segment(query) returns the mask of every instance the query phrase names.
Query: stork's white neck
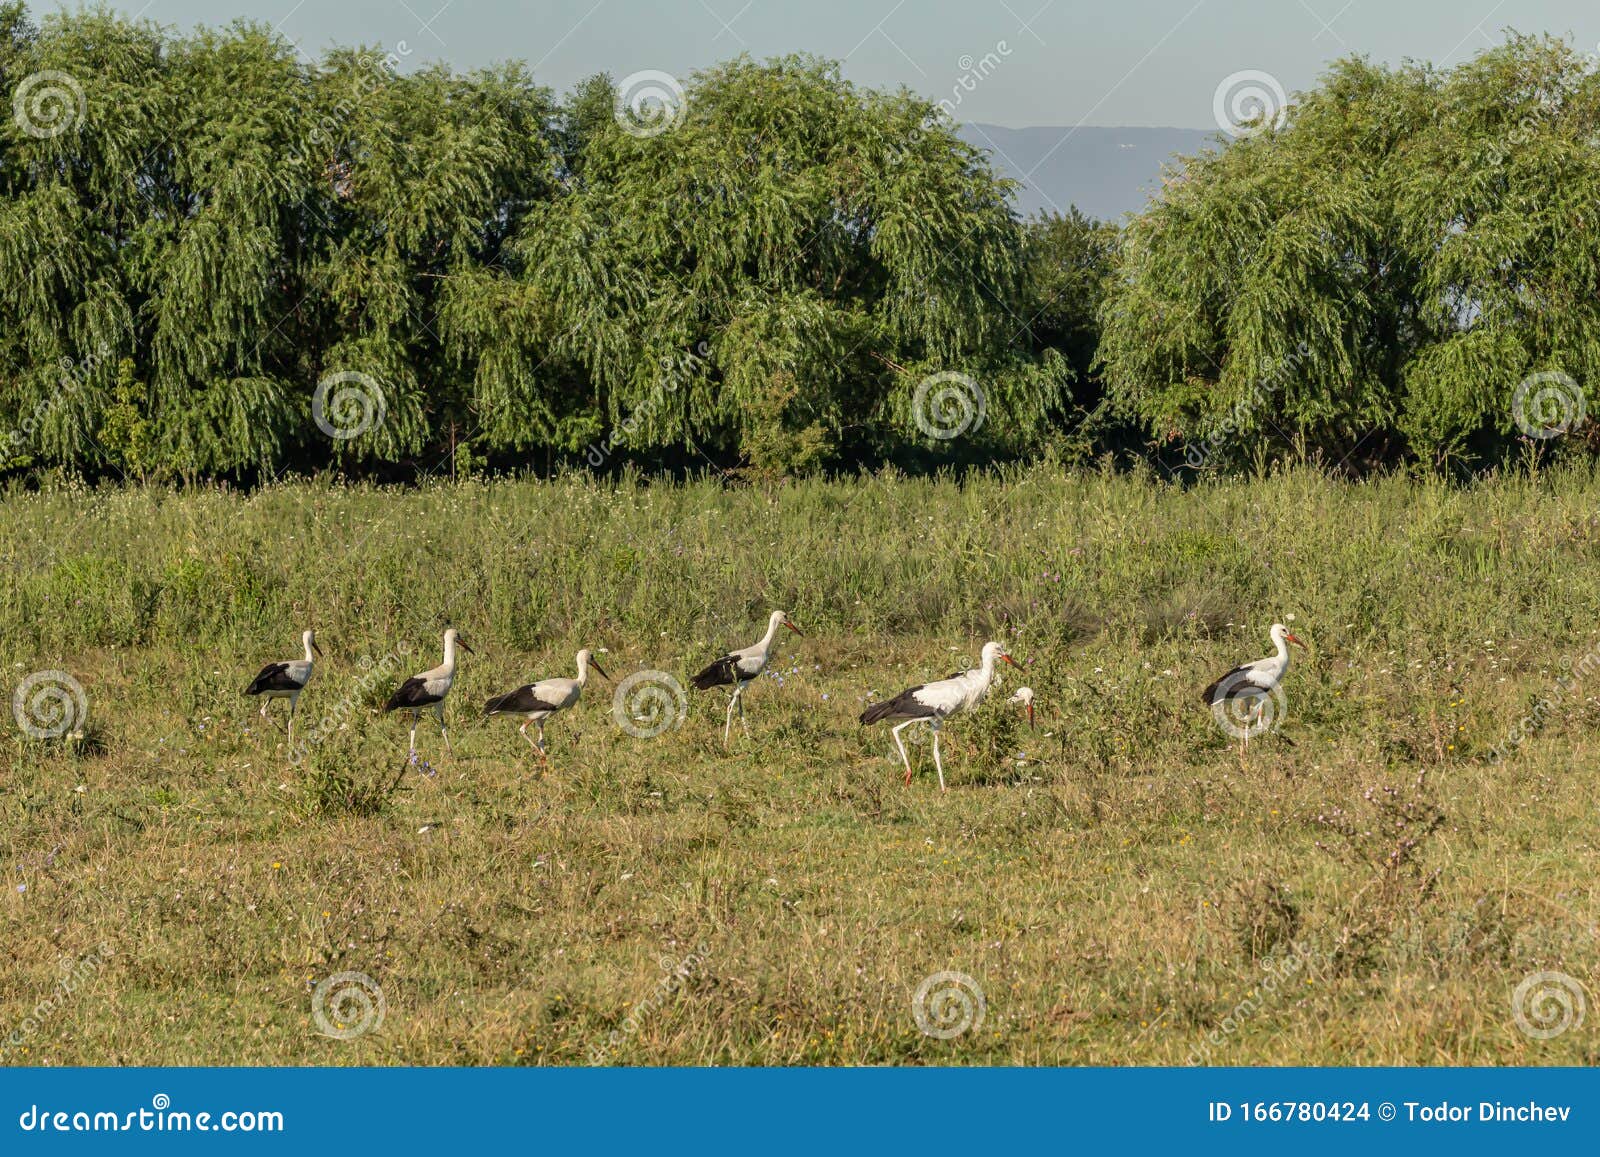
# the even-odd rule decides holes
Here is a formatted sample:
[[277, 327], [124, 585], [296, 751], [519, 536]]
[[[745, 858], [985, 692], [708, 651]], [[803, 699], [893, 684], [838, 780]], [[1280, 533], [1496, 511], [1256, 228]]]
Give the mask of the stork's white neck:
[[314, 658], [312, 639], [309, 635], [303, 636], [304, 654], [304, 658], [307, 663], [313, 662]]
[[444, 653], [443, 666], [448, 669], [453, 669], [456, 664], [456, 638], [447, 636], [444, 642]]
[[774, 618], [769, 621], [768, 629], [760, 641], [759, 647], [764, 651], [769, 651], [777, 636], [781, 623], [780, 619]]
[[589, 659], [587, 655], [581, 652], [576, 656], [577, 668], [577, 673], [576, 682], [580, 688], [585, 687], [589, 673]]

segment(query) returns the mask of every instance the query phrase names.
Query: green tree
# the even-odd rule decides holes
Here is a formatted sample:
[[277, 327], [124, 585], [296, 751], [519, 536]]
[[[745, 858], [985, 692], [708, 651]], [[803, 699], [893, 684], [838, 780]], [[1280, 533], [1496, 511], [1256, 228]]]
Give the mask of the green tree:
[[850, 445], [901, 444], [919, 437], [907, 411], [922, 373], [960, 366], [989, 381], [1005, 439], [1025, 438], [1041, 424], [1063, 381], [1032, 374], [1008, 345], [1010, 313], [1021, 282], [1021, 238], [1001, 182], [925, 100], [857, 89], [824, 61], [794, 56], [762, 65], [742, 59], [697, 75], [682, 96], [680, 122], [654, 135], [634, 135], [616, 117], [597, 114], [616, 100], [609, 83], [597, 78], [577, 94], [566, 169], [578, 176], [568, 194], [537, 205], [509, 246], [504, 270], [467, 269], [451, 280], [443, 332], [465, 352], [474, 376], [477, 411], [501, 446], [543, 441], [573, 450], [595, 436], [595, 417], [607, 428], [629, 423], [633, 446], [691, 446], [766, 463], [814, 464]]
[[1149, 210], [1130, 223], [1102, 313], [1104, 374], [1111, 397], [1158, 438], [1242, 454], [1253, 446], [1303, 443], [1335, 459], [1360, 446], [1405, 448], [1434, 463], [1494, 451], [1517, 433], [1513, 405], [1519, 382], [1540, 369], [1598, 381], [1595, 272], [1600, 263], [1600, 156], [1593, 147], [1600, 77], [1559, 40], [1515, 38], [1448, 73], [1413, 64], [1396, 70], [1347, 59], [1295, 104], [1290, 121], [1194, 158]]

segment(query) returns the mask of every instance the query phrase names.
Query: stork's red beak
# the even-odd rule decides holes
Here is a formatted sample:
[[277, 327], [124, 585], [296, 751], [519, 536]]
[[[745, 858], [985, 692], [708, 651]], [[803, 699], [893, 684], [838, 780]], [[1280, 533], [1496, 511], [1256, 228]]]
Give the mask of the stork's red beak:
[[803, 635], [799, 628], [791, 621], [785, 618], [783, 621], [786, 627], [798, 635]]
[[1285, 636], [1286, 641], [1299, 646], [1303, 649], [1308, 649], [1305, 643], [1292, 633], [1286, 633]]
[[591, 657], [589, 665], [593, 666], [597, 673], [611, 682], [611, 678], [598, 661]]
[[1026, 706], [1027, 713], [1031, 730], [1036, 730], [1034, 707], [1033, 703], [1029, 702]]
[[1015, 662], [1009, 654], [1005, 653], [1001, 653], [1000, 658], [1007, 663], [1020, 670], [1020, 666]]

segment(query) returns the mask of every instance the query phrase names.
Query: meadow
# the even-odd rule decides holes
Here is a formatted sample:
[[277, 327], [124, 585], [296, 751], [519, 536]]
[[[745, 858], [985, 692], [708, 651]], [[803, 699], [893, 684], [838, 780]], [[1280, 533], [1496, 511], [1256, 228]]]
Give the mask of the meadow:
[[[1348, 483], [1303, 468], [1182, 488], [1147, 474], [1040, 467], [953, 479], [879, 475], [758, 487], [573, 477], [394, 489], [302, 481], [245, 492], [124, 487], [14, 490], [0, 506], [0, 614], [9, 694], [32, 672], [67, 671], [84, 689], [88, 717], [61, 738], [32, 739], [6, 718], [1, 742], [0, 1055], [7, 1064], [1593, 1064], [1600, 1061], [1600, 855], [1595, 851], [1599, 698], [1586, 657], [1600, 644], [1600, 471], [1507, 472], [1466, 486], [1397, 474]], [[746, 695], [751, 734], [722, 745], [723, 696], [691, 692], [682, 723], [645, 738], [619, 727], [606, 681], [549, 730], [551, 766], [537, 765], [510, 721], [479, 718], [482, 699], [539, 676], [570, 673], [574, 651], [593, 646], [616, 681], [643, 669], [687, 677], [726, 646], [752, 642], [775, 606], [805, 630]], [[944, 730], [949, 793], [938, 793], [926, 745], [907, 788], [886, 729], [856, 725], [865, 702], [972, 663], [986, 638], [1003, 639], [1021, 664], [979, 713]], [[1234, 663], [1265, 654], [1271, 622], [1287, 620], [1311, 648], [1290, 673], [1278, 727], [1241, 753], [1198, 700], [1199, 688]], [[399, 679], [436, 663], [447, 623], [471, 643], [449, 702], [454, 758], [425, 719], [417, 766], [405, 764], [405, 722], [375, 711]], [[300, 703], [301, 760], [239, 693], [264, 661], [293, 657], [308, 625], [327, 654]], [[313, 989], [337, 972], [362, 972], [383, 992], [383, 1022], [351, 1040], [318, 1030]], [[1512, 991], [1542, 970], [1587, 987], [1588, 1021], [1546, 1037], [1519, 1029]], [[919, 1028], [913, 993], [940, 971], [962, 972], [982, 994], [982, 1020], [948, 1039]], [[1037, 732], [1004, 699], [1024, 680], [1037, 691]]]

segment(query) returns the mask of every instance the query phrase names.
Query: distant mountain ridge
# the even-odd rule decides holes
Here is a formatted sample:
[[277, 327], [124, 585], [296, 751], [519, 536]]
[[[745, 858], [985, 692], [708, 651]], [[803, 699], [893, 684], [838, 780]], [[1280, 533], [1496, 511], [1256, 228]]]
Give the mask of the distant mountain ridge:
[[1092, 217], [1114, 220], [1143, 208], [1152, 193], [1160, 188], [1162, 170], [1178, 155], [1192, 155], [1217, 139], [1217, 131], [1174, 128], [1036, 127], [1016, 129], [976, 122], [960, 125], [960, 136], [976, 147], [989, 152], [996, 171], [1022, 182], [1015, 194], [1018, 210], [1029, 216], [1040, 210], [1065, 210], [1073, 204]]

